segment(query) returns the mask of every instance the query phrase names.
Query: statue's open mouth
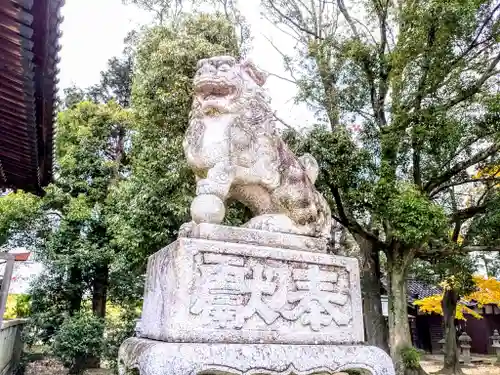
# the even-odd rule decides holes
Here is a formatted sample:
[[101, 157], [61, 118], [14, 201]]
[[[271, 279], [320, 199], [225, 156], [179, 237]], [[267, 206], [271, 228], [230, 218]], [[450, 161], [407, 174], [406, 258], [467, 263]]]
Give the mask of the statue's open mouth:
[[202, 111], [209, 116], [216, 116], [227, 112], [227, 108], [233, 98], [236, 96], [237, 92], [235, 85], [224, 79], [211, 76], [210, 78], [201, 79], [195, 80], [195, 94], [197, 95], [198, 99], [202, 106]]

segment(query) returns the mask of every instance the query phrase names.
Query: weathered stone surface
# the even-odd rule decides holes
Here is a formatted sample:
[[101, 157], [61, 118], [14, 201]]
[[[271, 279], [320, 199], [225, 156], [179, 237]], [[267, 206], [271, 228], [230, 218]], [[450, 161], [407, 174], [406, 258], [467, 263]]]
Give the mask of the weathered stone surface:
[[124, 342], [120, 349], [119, 360], [119, 375], [128, 375], [127, 371], [132, 374], [133, 368], [141, 375], [193, 375], [197, 374], [260, 375], [293, 375], [336, 374], [349, 369], [364, 369], [369, 371], [374, 375], [393, 375], [394, 371], [390, 357], [380, 349], [375, 347], [361, 346], [301, 345], [257, 344], [201, 344], [179, 343], [164, 343], [145, 339], [131, 338]]
[[[224, 201], [230, 198], [241, 202], [251, 209], [255, 217], [244, 226], [248, 228], [329, 238], [332, 221], [330, 210], [325, 198], [313, 187], [319, 171], [318, 162], [309, 153], [298, 158], [290, 151], [278, 134], [268, 96], [262, 87], [267, 76], [249, 61], [239, 63], [232, 57], [220, 56], [201, 60], [193, 83], [195, 93], [189, 123], [184, 142], [184, 150], [187, 161], [195, 173], [197, 181], [197, 196], [215, 196]], [[224, 217], [221, 204], [214, 198], [200, 200], [196, 199], [191, 207], [191, 214], [194, 222], [221, 223]], [[184, 225], [182, 232], [189, 232], [191, 225]], [[197, 204], [205, 200], [210, 204]]]
[[178, 342], [281, 343], [354, 343], [363, 341], [363, 330], [358, 266], [356, 259], [297, 250], [187, 238], [181, 238], [149, 258], [142, 320], [140, 326], [141, 336], [157, 340]]
[[22, 330], [27, 321], [24, 319], [15, 319], [7, 321], [0, 321], [0, 375], [11, 375], [19, 364], [20, 359], [23, 348], [23, 343], [21, 338]]
[[327, 249], [327, 240], [323, 238], [318, 238], [306, 236], [289, 234], [244, 228], [219, 225], [204, 223], [193, 226], [192, 230], [189, 235], [190, 238], [195, 238], [234, 243], [253, 245], [257, 245], [287, 249], [325, 253]]

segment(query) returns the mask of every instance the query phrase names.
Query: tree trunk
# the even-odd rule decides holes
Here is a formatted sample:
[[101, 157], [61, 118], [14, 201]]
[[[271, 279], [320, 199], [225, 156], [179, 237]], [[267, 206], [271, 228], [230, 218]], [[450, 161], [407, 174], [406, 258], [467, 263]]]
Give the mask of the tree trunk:
[[[96, 265], [94, 277], [92, 284], [92, 311], [94, 316], [104, 319], [106, 314], [106, 305], [109, 273], [109, 269], [107, 264], [103, 265]], [[100, 368], [100, 358], [96, 356], [85, 356], [85, 363], [80, 367], [85, 368]]]
[[75, 266], [70, 269], [70, 280], [71, 290], [68, 297], [69, 303], [69, 315], [72, 316], [80, 310], [83, 296], [82, 277], [82, 270], [78, 267]]
[[457, 344], [455, 321], [456, 310], [459, 298], [458, 294], [455, 290], [451, 289], [445, 291], [442, 301], [442, 306], [444, 318], [445, 344], [444, 367], [439, 373], [444, 374], [451, 374], [456, 375], [463, 374], [459, 364], [459, 358]]
[[381, 294], [381, 280], [379, 251], [372, 244], [356, 234], [355, 238], [360, 248], [361, 284], [363, 303], [363, 313], [366, 342], [371, 345], [379, 347], [389, 353], [388, 338], [388, 328], [382, 311]]
[[105, 318], [106, 312], [106, 304], [108, 284], [109, 271], [107, 263], [106, 265], [98, 265], [97, 264], [93, 281], [92, 304], [92, 310], [94, 315], [100, 318]]
[[391, 265], [388, 276], [389, 282], [389, 312], [388, 316], [389, 326], [389, 339], [390, 353], [395, 365], [397, 375], [404, 375], [405, 371], [405, 367], [403, 361], [401, 351], [412, 346], [410, 334], [410, 329], [408, 320], [407, 305], [407, 297], [405, 277], [405, 271], [395, 265]]
[[389, 340], [390, 354], [394, 363], [397, 375], [415, 375], [426, 374], [424, 370], [419, 366], [416, 368], [407, 368], [403, 360], [402, 352], [406, 349], [412, 348], [412, 344], [410, 332], [410, 327], [408, 319], [407, 302], [406, 275], [408, 266], [413, 258], [411, 254], [407, 254], [403, 251], [395, 249], [389, 252], [387, 268], [389, 285], [389, 311], [388, 315], [389, 327]]

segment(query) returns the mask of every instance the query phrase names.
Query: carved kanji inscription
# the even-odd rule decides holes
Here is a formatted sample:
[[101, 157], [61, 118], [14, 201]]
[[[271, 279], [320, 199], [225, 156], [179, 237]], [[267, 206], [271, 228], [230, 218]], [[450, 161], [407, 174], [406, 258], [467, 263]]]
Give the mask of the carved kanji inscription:
[[295, 262], [276, 261], [268, 264], [264, 258], [250, 258], [239, 256], [208, 253], [202, 253], [195, 257], [196, 276], [195, 281], [196, 289], [193, 294], [190, 312], [201, 317], [203, 325], [213, 328], [228, 328], [237, 329], [244, 328], [248, 319], [257, 317], [269, 326], [280, 320], [298, 322], [314, 331], [318, 331], [330, 325], [345, 326], [350, 323], [352, 316], [349, 303], [349, 283], [347, 270], [340, 267], [323, 267], [313, 264], [303, 264]]

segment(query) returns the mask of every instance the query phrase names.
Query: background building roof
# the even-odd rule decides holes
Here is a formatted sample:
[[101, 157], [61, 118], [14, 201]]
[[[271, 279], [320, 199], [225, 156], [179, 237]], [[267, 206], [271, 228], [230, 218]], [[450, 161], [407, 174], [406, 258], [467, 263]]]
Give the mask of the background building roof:
[[54, 127], [57, 86], [59, 41], [60, 35], [59, 26], [63, 18], [59, 12], [65, 0], [0, 0], [0, 188], [18, 188], [37, 193], [52, 180], [52, 162]]

